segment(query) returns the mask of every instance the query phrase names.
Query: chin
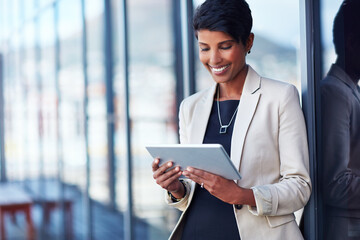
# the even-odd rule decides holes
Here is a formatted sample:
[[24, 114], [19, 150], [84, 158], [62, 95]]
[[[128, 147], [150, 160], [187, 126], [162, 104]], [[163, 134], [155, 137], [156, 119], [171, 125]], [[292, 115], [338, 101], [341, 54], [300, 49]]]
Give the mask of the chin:
[[216, 83], [225, 83], [229, 81], [229, 78], [226, 76], [219, 76], [212, 74], [211, 75], [213, 79]]

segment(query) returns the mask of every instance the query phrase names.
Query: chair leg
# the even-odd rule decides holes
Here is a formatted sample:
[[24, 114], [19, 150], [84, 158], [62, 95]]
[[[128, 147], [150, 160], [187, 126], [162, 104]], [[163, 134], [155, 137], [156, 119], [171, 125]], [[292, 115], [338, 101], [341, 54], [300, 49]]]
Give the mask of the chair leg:
[[17, 212], [13, 211], [11, 213], [11, 219], [14, 225], [15, 223], [16, 225], [16, 213]]
[[72, 238], [73, 236], [73, 221], [72, 216], [73, 218], [72, 213], [72, 202], [67, 202], [66, 205], [66, 214], [67, 222], [66, 226], [67, 230], [66, 232], [67, 236], [67, 239], [74, 239]]
[[44, 203], [43, 206], [43, 217], [45, 225], [49, 224], [50, 220], [50, 216], [51, 208], [48, 203]]
[[32, 240], [36, 238], [35, 234], [35, 230], [33, 222], [31, 216], [31, 207], [29, 204], [28, 208], [27, 206], [25, 212], [27, 224], [28, 230], [28, 240]]
[[6, 236], [5, 231], [4, 215], [4, 211], [0, 208], [0, 223], [1, 239], [4, 240], [5, 240]]

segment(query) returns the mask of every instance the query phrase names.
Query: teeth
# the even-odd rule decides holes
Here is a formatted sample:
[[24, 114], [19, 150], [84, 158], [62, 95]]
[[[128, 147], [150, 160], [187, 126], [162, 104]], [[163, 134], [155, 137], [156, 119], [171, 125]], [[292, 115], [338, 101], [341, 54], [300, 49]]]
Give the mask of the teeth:
[[211, 67], [213, 71], [219, 73], [217, 72], [221, 72], [229, 66], [230, 65], [225, 65], [227, 66], [224, 66], [220, 68], [215, 68]]

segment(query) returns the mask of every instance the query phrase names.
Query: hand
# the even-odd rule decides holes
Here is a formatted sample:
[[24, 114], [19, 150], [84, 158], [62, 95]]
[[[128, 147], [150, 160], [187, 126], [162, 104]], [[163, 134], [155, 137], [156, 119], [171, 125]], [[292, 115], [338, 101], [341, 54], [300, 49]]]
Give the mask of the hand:
[[205, 188], [209, 193], [223, 201], [232, 204], [244, 204], [254, 206], [256, 206], [255, 199], [252, 190], [239, 187], [233, 180], [229, 180], [222, 177], [196, 168], [189, 167], [182, 173], [187, 177], [194, 181]]
[[168, 171], [167, 170], [173, 166], [173, 163], [170, 161], [166, 163], [159, 167], [159, 161], [161, 161], [157, 158], [153, 161], [152, 168], [153, 174], [153, 178], [155, 179], [157, 184], [168, 191], [176, 198], [182, 198], [185, 192], [185, 191], [183, 184], [177, 179], [181, 176], [182, 172], [180, 171], [180, 167], [176, 167]]

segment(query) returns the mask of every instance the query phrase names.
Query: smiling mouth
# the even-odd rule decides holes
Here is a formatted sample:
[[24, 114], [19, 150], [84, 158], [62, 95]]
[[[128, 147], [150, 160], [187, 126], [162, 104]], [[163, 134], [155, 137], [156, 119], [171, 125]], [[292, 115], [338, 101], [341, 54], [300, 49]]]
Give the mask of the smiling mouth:
[[213, 67], [209, 65], [211, 69], [215, 74], [219, 74], [224, 72], [230, 65], [229, 63], [228, 65], [227, 65], [220, 67]]

